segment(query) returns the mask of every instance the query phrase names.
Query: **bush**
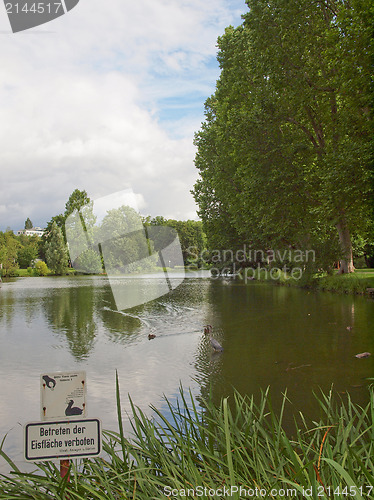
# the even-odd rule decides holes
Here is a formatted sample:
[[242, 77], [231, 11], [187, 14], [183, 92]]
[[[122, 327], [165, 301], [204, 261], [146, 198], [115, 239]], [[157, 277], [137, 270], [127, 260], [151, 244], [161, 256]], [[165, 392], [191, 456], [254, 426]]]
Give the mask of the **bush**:
[[37, 276], [45, 276], [51, 273], [46, 263], [42, 261], [38, 261], [35, 265], [34, 271], [34, 275]]

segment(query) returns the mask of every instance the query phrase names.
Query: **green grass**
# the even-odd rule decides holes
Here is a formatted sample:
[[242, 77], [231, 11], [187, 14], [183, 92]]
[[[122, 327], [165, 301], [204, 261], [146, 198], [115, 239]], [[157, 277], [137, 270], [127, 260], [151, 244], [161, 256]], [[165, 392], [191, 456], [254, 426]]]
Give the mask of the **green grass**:
[[354, 275], [356, 276], [360, 279], [368, 280], [368, 281], [372, 288], [373, 286], [374, 288], [374, 269], [356, 269]]
[[316, 288], [320, 290], [326, 290], [344, 293], [365, 293], [367, 288], [374, 288], [374, 270], [370, 269], [365, 269], [361, 270], [355, 270], [355, 273], [341, 275], [336, 273], [330, 276], [324, 276], [316, 279]]
[[[225, 397], [217, 408], [211, 401], [204, 401], [204, 409], [198, 408], [193, 397], [181, 390], [178, 404], [174, 406], [166, 400], [170, 416], [167, 420], [158, 409], [153, 408], [153, 417], [149, 417], [131, 403], [133, 435], [131, 439], [124, 435], [121, 418], [118, 378], [117, 380], [117, 405], [120, 431], [105, 431], [105, 458], [85, 459], [79, 466], [71, 465], [70, 482], [60, 479], [58, 469], [50, 462], [39, 464], [37, 471], [31, 474], [22, 474], [4, 453], [0, 453], [13, 470], [13, 475], [0, 477], [0, 499], [8, 499], [132, 499], [147, 500], [167, 498], [164, 493], [170, 493], [169, 498], [180, 498], [170, 490], [191, 491], [185, 497], [192, 498], [191, 490], [204, 491], [234, 487], [232, 498], [244, 498], [235, 493], [235, 488], [255, 489], [260, 487], [268, 492], [266, 498], [282, 498], [275, 493], [270, 494], [271, 490], [294, 490], [293, 498], [303, 498], [302, 491], [311, 488], [313, 492], [309, 499], [341, 497], [336, 492], [348, 491], [356, 493], [349, 498], [372, 498], [369, 489], [359, 490], [374, 484], [374, 395], [370, 387], [369, 403], [363, 408], [353, 403], [348, 396], [347, 401], [336, 400], [332, 393], [317, 397], [322, 415], [318, 422], [308, 422], [302, 414], [298, 414], [293, 437], [286, 435], [281, 418], [288, 401], [284, 395], [282, 408], [277, 414], [273, 411], [268, 390], [257, 405], [252, 397], [243, 397], [235, 393], [230, 405]], [[216, 496], [207, 494], [199, 498], [223, 498], [227, 495]]]
[[[28, 277], [32, 276], [35, 277], [39, 277], [32, 274], [30, 274], [28, 270], [29, 269], [17, 269], [13, 277]], [[68, 268], [66, 271], [66, 275], [75, 275], [77, 274], [76, 270], [72, 268]], [[54, 276], [54, 274], [49, 272], [47, 276]]]
[[17, 277], [29, 277], [30, 275], [27, 269], [17, 269], [16, 274], [17, 272]]
[[324, 274], [312, 276], [305, 274], [299, 279], [294, 279], [288, 274], [286, 275], [283, 271], [274, 269], [270, 275], [270, 270], [264, 269], [258, 270], [257, 268], [254, 272], [250, 271], [247, 275], [249, 278], [253, 276], [256, 281], [273, 283], [291, 286], [304, 287], [322, 291], [329, 291], [343, 293], [364, 294], [368, 288], [374, 288], [374, 269], [357, 269], [354, 273], [348, 274], [340, 274], [336, 271], [331, 275]]

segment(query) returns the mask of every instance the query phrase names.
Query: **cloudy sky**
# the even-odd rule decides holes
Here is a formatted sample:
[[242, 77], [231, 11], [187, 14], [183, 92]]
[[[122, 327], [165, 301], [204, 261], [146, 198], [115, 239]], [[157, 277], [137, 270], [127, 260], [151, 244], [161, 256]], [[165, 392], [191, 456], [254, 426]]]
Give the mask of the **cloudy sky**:
[[13, 34], [4, 8], [0, 6], [0, 167], [1, 176], [0, 231], [10, 227], [15, 231], [22, 228], [28, 216], [36, 226], [43, 226], [53, 216], [63, 212], [67, 199], [74, 189], [85, 189], [91, 198], [96, 199], [130, 187], [136, 193], [140, 212], [145, 215], [159, 215], [181, 219], [196, 218], [196, 207], [190, 191], [197, 177], [194, 161], [193, 133], [199, 129], [203, 116], [203, 102], [214, 90], [219, 71], [216, 59], [216, 40], [228, 25], [238, 25], [247, 8], [243, 0], [81, 0], [73, 10], [49, 23], [27, 31]]

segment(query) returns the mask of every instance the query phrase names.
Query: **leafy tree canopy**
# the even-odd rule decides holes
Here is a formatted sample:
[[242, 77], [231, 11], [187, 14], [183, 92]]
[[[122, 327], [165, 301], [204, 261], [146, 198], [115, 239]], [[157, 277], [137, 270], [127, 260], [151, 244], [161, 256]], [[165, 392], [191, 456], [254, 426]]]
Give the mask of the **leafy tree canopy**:
[[5, 276], [11, 276], [16, 275], [17, 271], [19, 267], [17, 260], [17, 252], [21, 246], [17, 238], [12, 231], [8, 230], [4, 233], [0, 231], [0, 275]]
[[69, 215], [75, 210], [79, 210], [90, 203], [90, 199], [87, 194], [85, 190], [82, 191], [76, 188], [70, 196], [68, 200], [65, 205], [65, 214], [64, 212], [65, 219]]
[[372, 195], [372, 118], [370, 113], [371, 95], [370, 83], [373, 51], [370, 0], [335, 1], [295, 0], [247, 0], [249, 11], [243, 17], [245, 22], [237, 28], [228, 27], [218, 43], [221, 72], [215, 92], [206, 102], [206, 118], [195, 140], [198, 149], [195, 162], [200, 174], [193, 191], [210, 243], [221, 248], [245, 243], [257, 247], [314, 248], [316, 252], [318, 268], [327, 268], [340, 259], [342, 272], [353, 271], [352, 233], [367, 234], [371, 220], [370, 201]]

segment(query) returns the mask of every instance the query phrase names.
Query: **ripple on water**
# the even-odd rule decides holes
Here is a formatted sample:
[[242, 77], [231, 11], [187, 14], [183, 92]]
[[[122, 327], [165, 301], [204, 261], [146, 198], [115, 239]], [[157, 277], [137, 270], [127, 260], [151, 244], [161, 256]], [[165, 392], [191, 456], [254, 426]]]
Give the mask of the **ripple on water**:
[[[130, 411], [127, 393], [146, 412], [149, 404], [164, 407], [163, 394], [175, 399], [180, 382], [186, 388], [193, 385], [196, 394], [206, 398], [211, 387], [216, 398], [232, 394], [233, 386], [244, 394], [256, 394], [271, 384], [273, 394], [281, 394], [288, 386], [290, 399], [304, 412], [313, 412], [311, 390], [328, 389], [333, 382], [340, 392], [353, 387], [355, 401], [365, 403], [367, 379], [374, 371], [374, 356], [364, 359], [354, 358], [355, 354], [366, 351], [374, 353], [374, 340], [371, 326], [374, 322], [374, 301], [369, 302], [363, 298], [324, 294], [309, 294], [301, 290], [257, 284], [245, 286], [241, 283], [204, 279], [188, 279], [172, 293], [146, 304], [124, 311], [116, 311], [107, 278], [102, 277], [26, 278], [3, 284], [0, 293], [0, 438], [10, 430], [4, 449], [18, 460], [23, 453], [22, 428], [26, 422], [39, 420], [39, 379], [41, 372], [87, 370], [88, 416], [102, 418], [104, 428], [117, 428], [115, 396], [115, 369], [119, 372], [123, 410]], [[202, 329], [205, 324], [213, 324], [214, 337], [224, 346], [224, 353], [214, 353]], [[148, 333], [155, 334], [154, 340], [148, 340]]]

